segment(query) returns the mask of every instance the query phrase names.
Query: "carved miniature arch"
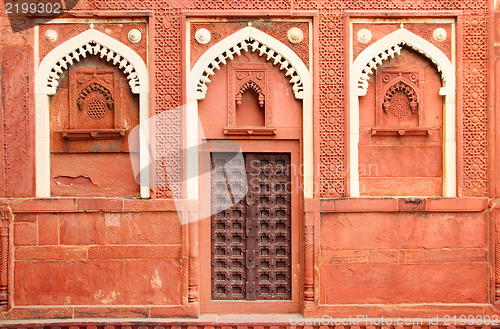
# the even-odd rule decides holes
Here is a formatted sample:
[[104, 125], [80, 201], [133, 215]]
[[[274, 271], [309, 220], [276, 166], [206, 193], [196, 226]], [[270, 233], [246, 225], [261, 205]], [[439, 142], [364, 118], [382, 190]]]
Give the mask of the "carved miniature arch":
[[[444, 132], [443, 141], [443, 197], [456, 197], [456, 119], [456, 75], [454, 66], [450, 60], [440, 49], [421, 37], [402, 27], [372, 44], [359, 54], [352, 64], [350, 72], [350, 115], [349, 134], [350, 138], [349, 153], [349, 168], [358, 168], [359, 158], [358, 154], [359, 134], [359, 97], [366, 95], [371, 74], [386, 60], [399, 55], [403, 45], [407, 45], [428, 58], [433, 62], [440, 73], [443, 86], [438, 93], [444, 97], [443, 106], [443, 128]], [[359, 176], [358, 170], [349, 170], [349, 185], [350, 197], [360, 197]]]
[[237, 104], [241, 104], [242, 97], [244, 93], [250, 90], [254, 91], [258, 96], [259, 106], [262, 107], [264, 106], [265, 98], [265, 93], [259, 85], [252, 80], [250, 79], [243, 83], [238, 89], [238, 91], [235, 97]]
[[[147, 67], [143, 60], [134, 50], [117, 40], [95, 29], [90, 29], [66, 41], [47, 54], [40, 64], [35, 75], [36, 111], [36, 193], [37, 197], [50, 197], [50, 157], [49, 96], [56, 93], [62, 73], [72, 65], [90, 55], [99, 56], [120, 69], [127, 77], [132, 93], [139, 94], [139, 118], [141, 123], [140, 146], [140, 168], [147, 168], [149, 161], [149, 152], [147, 152], [149, 140], [149, 128], [148, 124], [149, 112], [149, 75]], [[150, 197], [149, 180], [149, 172], [141, 169], [141, 197], [146, 198]]]
[[410, 103], [410, 108], [412, 109], [412, 113], [414, 113], [418, 106], [419, 98], [416, 86], [412, 82], [407, 79], [403, 77], [398, 77], [389, 82], [385, 87], [382, 92], [383, 98], [383, 109], [387, 114], [386, 102], [390, 102], [394, 96], [398, 91], [403, 93], [406, 96]]
[[[307, 67], [295, 52], [278, 40], [265, 33], [253, 27], [249, 26], [234, 33], [212, 46], [201, 56], [188, 74], [186, 87], [188, 110], [186, 116], [187, 124], [185, 130], [187, 138], [187, 147], [191, 149], [198, 149], [198, 100], [203, 100], [208, 90], [207, 83], [210, 83], [210, 77], [223, 65], [243, 52], [257, 52], [259, 56], [263, 56], [274, 65], [278, 66], [290, 80], [295, 97], [302, 100], [303, 116], [303, 136], [304, 190], [304, 198], [313, 198], [313, 129], [312, 76]], [[188, 199], [198, 199], [198, 180], [196, 177], [188, 180], [186, 188], [186, 195]], [[187, 166], [186, 171], [194, 173], [198, 172], [198, 152], [189, 152], [186, 160]], [[187, 63], [191, 60], [186, 57]]]

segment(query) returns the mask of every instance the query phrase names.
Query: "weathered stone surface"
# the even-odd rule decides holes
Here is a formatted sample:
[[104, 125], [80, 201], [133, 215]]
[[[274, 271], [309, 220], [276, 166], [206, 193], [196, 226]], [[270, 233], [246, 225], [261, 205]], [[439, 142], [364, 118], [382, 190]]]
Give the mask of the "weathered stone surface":
[[88, 258], [91, 259], [164, 259], [181, 258], [181, 246], [90, 246], [88, 252]]
[[488, 260], [488, 254], [486, 249], [460, 249], [456, 250], [406, 250], [406, 263], [447, 263], [451, 262], [456, 263], [486, 263]]
[[37, 244], [37, 223], [16, 223], [14, 226], [14, 243], [16, 246], [33, 245]]
[[323, 250], [322, 253], [322, 259], [324, 263], [329, 264], [339, 264], [360, 263], [368, 263], [368, 251], [337, 250]]
[[2, 65], [1, 70], [3, 84], [2, 89], [3, 97], [2, 101], [4, 126], [4, 161], [5, 197], [33, 197], [35, 192], [35, 141], [34, 137], [35, 117], [33, 91], [34, 72], [33, 63], [33, 48], [17, 47], [3, 47], [2, 54]]
[[38, 245], [57, 245], [59, 241], [59, 219], [57, 214], [38, 214]]
[[75, 311], [74, 316], [76, 318], [144, 318], [148, 317], [149, 313], [149, 307], [139, 307], [133, 306], [135, 307], [75, 307]]
[[59, 153], [52, 156], [51, 165], [51, 193], [55, 196], [103, 197], [110, 197], [114, 196], [123, 197], [139, 197], [139, 186], [136, 181], [132, 170], [130, 156], [124, 153], [101, 153], [69, 154]]
[[14, 282], [14, 296], [17, 305], [118, 305], [122, 304], [131, 305], [168, 305], [180, 303], [180, 289], [181, 285], [180, 268], [180, 262], [176, 260], [106, 260], [104, 261], [49, 261], [43, 262], [29, 261], [17, 262], [14, 269], [16, 273], [23, 273], [23, 275], [16, 275]]
[[141, 245], [176, 244], [180, 244], [181, 238], [180, 230], [181, 226], [176, 213], [126, 213], [121, 215], [120, 224], [115, 226], [107, 226], [107, 243], [115, 245], [126, 245], [130, 244]]
[[387, 264], [394, 263], [398, 263], [398, 251], [396, 250], [371, 250], [369, 254], [369, 263]]
[[396, 249], [419, 248], [486, 248], [487, 224], [486, 215], [481, 213], [372, 213], [368, 215], [361, 213], [322, 214], [321, 242], [323, 249], [349, 249], [353, 250], [362, 249]]
[[20, 247], [16, 248], [15, 253], [15, 259], [18, 260], [83, 260], [87, 259], [87, 248], [82, 246], [83, 247], [63, 246], [40, 246], [36, 247]]
[[0, 319], [9, 320], [16, 320], [20, 319], [27, 320], [56, 319], [71, 319], [73, 316], [73, 307], [47, 307], [43, 308], [19, 307], [15, 307], [7, 313], [3, 313], [0, 315]]
[[389, 264], [379, 265], [357, 265], [326, 266], [326, 300], [328, 304], [367, 304], [372, 303], [376, 304], [397, 303], [434, 303], [438, 302], [449, 303], [485, 303], [488, 299], [488, 269], [486, 264], [438, 264], [404, 265]]
[[61, 245], [79, 245], [100, 244], [104, 244], [106, 235], [105, 228], [105, 221], [102, 213], [75, 213], [71, 214], [60, 214], [59, 235]]

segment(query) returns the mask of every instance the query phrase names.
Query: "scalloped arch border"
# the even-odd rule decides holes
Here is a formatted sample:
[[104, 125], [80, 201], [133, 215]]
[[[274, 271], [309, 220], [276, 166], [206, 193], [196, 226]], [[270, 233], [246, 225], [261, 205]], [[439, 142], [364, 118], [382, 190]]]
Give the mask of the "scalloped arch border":
[[[440, 73], [443, 85], [438, 93], [444, 97], [443, 108], [443, 128], [444, 132], [443, 141], [443, 197], [453, 197], [457, 195], [456, 160], [456, 77], [455, 67], [450, 60], [442, 51], [432, 44], [419, 36], [402, 27], [391, 33], [369, 46], [359, 54], [351, 65], [350, 72], [350, 108], [349, 113], [350, 117], [349, 132], [350, 143], [349, 148], [349, 168], [358, 168], [359, 160], [358, 150], [359, 138], [359, 97], [366, 95], [371, 74], [386, 60], [399, 54], [402, 45], [407, 45], [428, 58], [433, 62]], [[349, 170], [349, 188], [351, 197], [360, 197], [359, 175], [358, 170]]]
[[95, 55], [105, 59], [121, 69], [127, 76], [132, 93], [139, 94], [139, 115], [141, 131], [139, 142], [140, 146], [141, 198], [150, 198], [150, 179], [148, 170], [141, 170], [149, 166], [150, 158], [148, 150], [149, 136], [149, 73], [146, 65], [140, 56], [133, 50], [121, 42], [97, 30], [90, 29], [71, 38], [55, 48], [47, 54], [41, 62], [35, 74], [36, 139], [36, 197], [50, 197], [50, 120], [49, 111], [50, 107], [49, 96], [56, 93], [60, 76], [65, 69], [89, 55]]
[[301, 99], [310, 97], [312, 93], [312, 78], [307, 68], [298, 55], [283, 43], [267, 34], [253, 27], [248, 26], [232, 34], [219, 42], [206, 51], [199, 59], [193, 67], [188, 78], [188, 98], [204, 99], [208, 88], [205, 84], [210, 83], [210, 76], [215, 74], [215, 70], [219, 70], [221, 65], [225, 65], [230, 60], [244, 52], [250, 51], [254, 52], [258, 51], [259, 56], [265, 56], [267, 60], [280, 67], [280, 70], [285, 70], [285, 75], [291, 77], [290, 82], [296, 98]]

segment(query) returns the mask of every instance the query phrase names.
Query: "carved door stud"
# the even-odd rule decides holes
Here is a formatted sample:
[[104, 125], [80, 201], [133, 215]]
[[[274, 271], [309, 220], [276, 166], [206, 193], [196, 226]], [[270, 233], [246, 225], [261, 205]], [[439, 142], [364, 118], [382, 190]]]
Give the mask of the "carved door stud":
[[[225, 153], [212, 153], [211, 191], [212, 205], [211, 233], [212, 237], [212, 300], [291, 300], [291, 245], [290, 154], [248, 153], [244, 154], [245, 163], [232, 158], [235, 154]], [[243, 196], [245, 183], [244, 179], [247, 179], [248, 189], [247, 196]], [[233, 205], [231, 200], [241, 198], [241, 201]], [[243, 171], [246, 170], [246, 178]]]

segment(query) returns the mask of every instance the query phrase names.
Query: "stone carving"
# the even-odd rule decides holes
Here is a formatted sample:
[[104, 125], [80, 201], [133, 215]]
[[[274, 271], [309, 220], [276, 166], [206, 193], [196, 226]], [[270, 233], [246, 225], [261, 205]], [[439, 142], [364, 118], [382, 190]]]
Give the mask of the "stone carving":
[[104, 96], [106, 100], [106, 104], [109, 109], [112, 110], [114, 109], [114, 102], [111, 93], [107, 88], [103, 86], [98, 83], [93, 83], [81, 91], [77, 100], [77, 105], [80, 111], [84, 110], [85, 99], [89, 94], [96, 93], [96, 92], [100, 93]]
[[[487, 58], [488, 44], [483, 40], [486, 34], [487, 18], [484, 14], [488, 9], [487, 1], [483, 0], [461, 2], [440, 0], [394, 1], [365, 0], [361, 1], [299, 1], [294, 3], [280, 0], [267, 1], [265, 7], [269, 11], [291, 10], [293, 5], [295, 10], [317, 10], [319, 25], [319, 58], [328, 60], [319, 60], [319, 91], [320, 155], [320, 196], [325, 197], [343, 196], [345, 191], [344, 148], [344, 80], [344, 57], [345, 48], [343, 36], [345, 12], [347, 8], [351, 10], [405, 10], [409, 12], [423, 10], [463, 10], [464, 24], [464, 89], [487, 91]], [[96, 0], [87, 4], [89, 10], [155, 10], [156, 56], [157, 60], [155, 108], [160, 112], [180, 105], [181, 71], [181, 9], [168, 1], [118, 1]], [[463, 147], [458, 157], [464, 158], [464, 172], [461, 190], [464, 196], [486, 196], [487, 169], [486, 164], [487, 155], [486, 118], [487, 106], [483, 100], [484, 92], [480, 92], [478, 97], [473, 97], [473, 92], [464, 92], [464, 108]], [[238, 0], [224, 1], [200, 0], [188, 4], [186, 9], [195, 10], [262, 10], [263, 1]], [[155, 192], [157, 197], [165, 197], [159, 189]], [[479, 121], [475, 122], [471, 120], [473, 112]], [[169, 51], [165, 52], [167, 46]]]
[[119, 73], [111, 68], [99, 68], [85, 67], [83, 68], [70, 68], [70, 95], [69, 118], [69, 127], [63, 131], [63, 137], [70, 140], [99, 139], [118, 139], [124, 136], [125, 132], [122, 128], [120, 102], [120, 97], [113, 96], [118, 92], [119, 88], [117, 76]]
[[[418, 106], [418, 101], [416, 93], [412, 87], [408, 85], [401, 81], [399, 81], [388, 89], [384, 97], [384, 101], [382, 105], [383, 109], [386, 114], [390, 111], [394, 116], [400, 118], [406, 116], [408, 113], [404, 110], [405, 104], [413, 115], [415, 113]], [[394, 97], [398, 91], [406, 96], [406, 98]]]
[[209, 43], [211, 39], [211, 35], [210, 31], [204, 28], [197, 30], [195, 34], [195, 38], [198, 43], [204, 45]]
[[264, 106], [265, 98], [265, 96], [263, 92], [261, 87], [256, 83], [254, 81], [248, 80], [245, 84], [241, 86], [239, 91], [235, 97], [235, 98], [237, 105], [241, 105], [242, 97], [245, 92], [250, 89], [256, 92], [258, 95], [259, 106], [262, 107]]
[[[424, 76], [425, 72], [420, 68], [416, 68], [410, 72], [400, 68], [385, 67], [377, 70], [376, 85], [376, 127], [372, 130], [372, 134], [390, 134], [389, 130], [379, 128], [386, 127], [390, 127], [395, 129], [392, 133], [397, 134], [401, 134], [401, 128], [406, 128], [420, 126], [424, 126], [424, 120], [422, 102], [423, 101], [422, 92], [423, 85], [421, 85], [420, 76]], [[418, 132], [412, 131], [405, 131], [405, 135], [412, 134], [424, 134], [423, 130], [419, 128]]]
[[128, 34], [128, 39], [131, 43], [135, 44], [139, 43], [142, 39], [142, 33], [140, 30], [136, 29], [131, 29]]
[[303, 31], [299, 28], [296, 27], [289, 29], [287, 33], [288, 40], [293, 44], [297, 44], [303, 41], [304, 37]]
[[9, 268], [8, 264], [9, 258], [9, 225], [12, 218], [12, 214], [9, 208], [1, 207], [0, 210], [0, 312], [7, 311], [8, 307], [8, 285], [9, 277], [8, 272]]
[[372, 34], [370, 30], [366, 29], [361, 29], [358, 33], [358, 37], [357, 39], [359, 43], [365, 44], [371, 41], [372, 37]]
[[265, 118], [265, 127], [271, 127], [273, 122], [272, 85], [272, 74], [270, 71], [273, 64], [245, 63], [230, 63], [228, 69], [228, 127], [237, 127], [236, 116], [236, 106], [241, 104], [242, 97], [245, 92], [250, 89], [254, 91], [258, 96], [259, 107], [264, 108]]

